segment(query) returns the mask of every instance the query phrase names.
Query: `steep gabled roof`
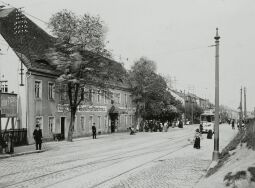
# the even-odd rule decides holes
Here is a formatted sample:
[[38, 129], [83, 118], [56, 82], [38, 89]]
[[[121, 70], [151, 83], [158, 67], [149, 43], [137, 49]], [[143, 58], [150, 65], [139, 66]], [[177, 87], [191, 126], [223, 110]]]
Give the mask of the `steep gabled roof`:
[[[12, 8], [7, 9], [0, 9], [0, 33], [3, 37], [19, 58], [24, 64], [28, 69], [48, 73], [52, 73], [57, 71], [54, 71], [54, 66], [44, 61], [45, 57], [44, 55], [47, 49], [54, 46], [56, 39], [48, 34], [33, 22], [30, 19], [26, 18], [28, 27], [28, 32], [21, 37], [20, 35], [15, 35], [14, 30], [14, 25], [16, 21], [16, 10], [18, 9]], [[43, 63], [41, 63], [44, 62], [44, 66]]]

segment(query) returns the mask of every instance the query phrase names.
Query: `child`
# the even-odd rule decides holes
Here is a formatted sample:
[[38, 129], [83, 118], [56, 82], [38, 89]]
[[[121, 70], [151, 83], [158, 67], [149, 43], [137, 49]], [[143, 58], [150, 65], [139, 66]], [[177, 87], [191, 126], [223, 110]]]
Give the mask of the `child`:
[[200, 149], [200, 139], [201, 133], [200, 135], [199, 129], [196, 129], [194, 141], [194, 148], [199, 149]]

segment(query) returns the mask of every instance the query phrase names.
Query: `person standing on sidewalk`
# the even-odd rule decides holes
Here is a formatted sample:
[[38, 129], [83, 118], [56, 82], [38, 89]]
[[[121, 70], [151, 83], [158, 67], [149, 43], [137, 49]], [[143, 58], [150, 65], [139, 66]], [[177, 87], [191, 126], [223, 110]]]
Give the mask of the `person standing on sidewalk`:
[[36, 146], [36, 150], [39, 150], [37, 149], [41, 150], [42, 140], [42, 132], [38, 124], [37, 123], [36, 128], [33, 133], [34, 138]]
[[233, 118], [232, 123], [232, 129], [235, 129], [235, 120]]
[[200, 149], [200, 139], [201, 135], [199, 131], [199, 129], [196, 129], [194, 140], [194, 146], [193, 147], [197, 149]]
[[92, 130], [93, 139], [96, 139], [96, 128], [95, 123], [93, 123]]

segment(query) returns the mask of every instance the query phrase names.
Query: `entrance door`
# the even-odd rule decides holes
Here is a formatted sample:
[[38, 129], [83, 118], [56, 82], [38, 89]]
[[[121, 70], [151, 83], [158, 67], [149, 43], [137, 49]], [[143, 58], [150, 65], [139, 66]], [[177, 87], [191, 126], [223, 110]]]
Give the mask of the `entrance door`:
[[61, 117], [61, 122], [60, 120], [61, 128], [61, 134], [64, 140], [65, 138], [65, 117]]

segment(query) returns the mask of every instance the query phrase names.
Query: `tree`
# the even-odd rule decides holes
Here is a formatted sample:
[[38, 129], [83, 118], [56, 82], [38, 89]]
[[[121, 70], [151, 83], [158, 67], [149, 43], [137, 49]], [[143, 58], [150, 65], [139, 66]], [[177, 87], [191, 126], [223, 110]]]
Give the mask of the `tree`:
[[[99, 93], [109, 96], [110, 94], [109, 89], [110, 83], [118, 82], [122, 80], [122, 76], [125, 75], [125, 71], [121, 64], [117, 63], [102, 56], [103, 53], [106, 52], [104, 44], [102, 40], [104, 39], [104, 32], [102, 32], [103, 25], [99, 17], [92, 17], [88, 15], [85, 15], [81, 18], [75, 16], [71, 11], [64, 10], [57, 13], [51, 17], [49, 25], [53, 32], [58, 38], [58, 42], [54, 48], [49, 49], [47, 56], [47, 60], [55, 66], [59, 76], [56, 81], [58, 91], [62, 93], [67, 93], [71, 116], [67, 140], [71, 142], [74, 128], [75, 116], [78, 106], [82, 103], [89, 101], [92, 93], [92, 88], [96, 88]], [[86, 28], [87, 29], [81, 32], [81, 28]]]
[[146, 104], [148, 103], [149, 97], [149, 90], [150, 92], [154, 89], [151, 86], [153, 78], [155, 78], [156, 74], [155, 75], [156, 68], [156, 64], [154, 61], [150, 60], [145, 57], [141, 57], [139, 60], [135, 61], [133, 67], [132, 65], [131, 70], [129, 73], [132, 88], [133, 100], [136, 105], [136, 115], [138, 119], [139, 122], [142, 116], [146, 116], [145, 113]]
[[155, 62], [144, 57], [133, 63], [135, 64], [131, 68], [130, 74], [129, 72], [132, 87], [133, 99], [137, 106], [136, 111], [137, 119], [142, 118], [145, 120], [155, 120], [163, 122], [170, 121], [174, 118], [180, 114], [183, 109], [182, 105], [175, 99], [167, 89], [167, 84], [164, 77], [156, 73], [156, 64]]
[[65, 9], [59, 12], [58, 12], [51, 17], [48, 26], [51, 30], [54, 35], [61, 41], [65, 41], [67, 43], [71, 44], [80, 45], [80, 49], [87, 50], [106, 57], [111, 57], [110, 51], [106, 50], [106, 46], [105, 35], [107, 31], [106, 27], [100, 17], [101, 16], [92, 16], [89, 14], [85, 14], [81, 16], [77, 16], [72, 12]]

